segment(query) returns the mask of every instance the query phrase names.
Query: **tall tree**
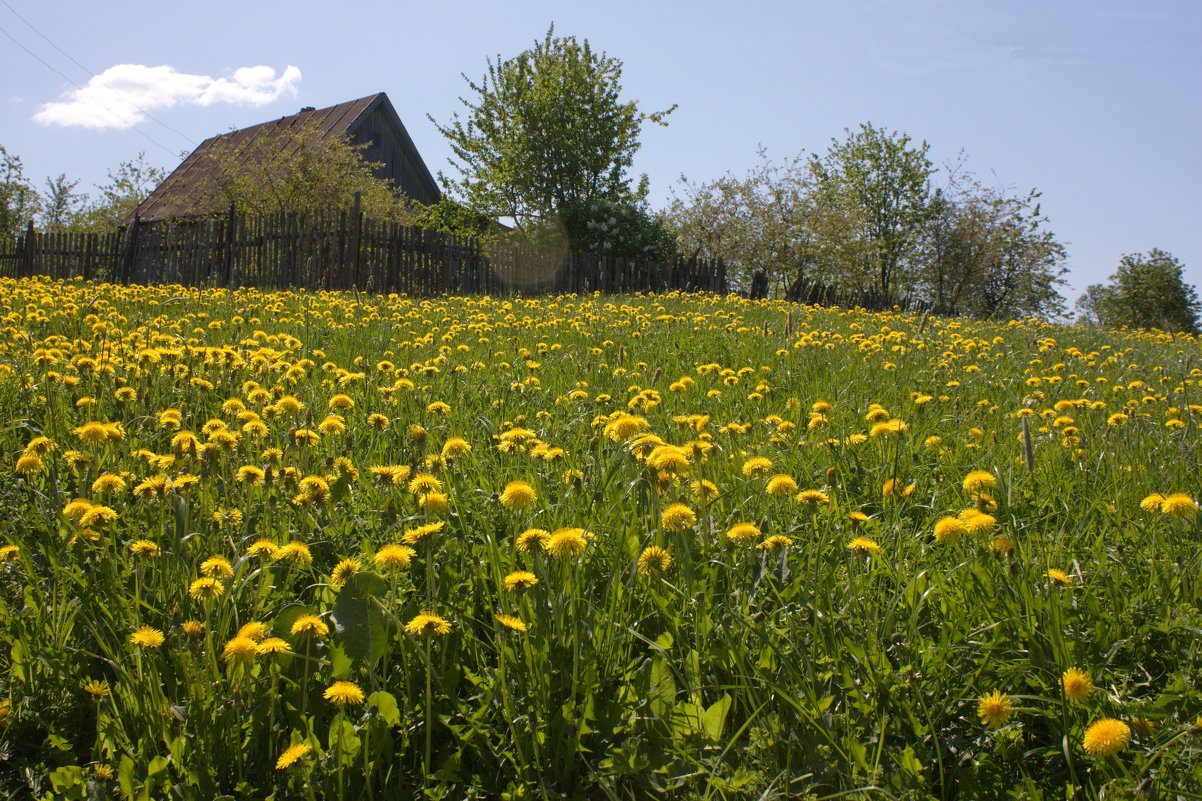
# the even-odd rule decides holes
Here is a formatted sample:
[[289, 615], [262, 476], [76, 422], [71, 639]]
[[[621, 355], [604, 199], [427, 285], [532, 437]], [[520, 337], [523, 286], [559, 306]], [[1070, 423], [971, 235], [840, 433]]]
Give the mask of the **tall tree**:
[[1106, 285], [1091, 285], [1077, 303], [1077, 308], [1084, 318], [1094, 317], [1103, 325], [1113, 327], [1126, 326], [1144, 328], [1159, 328], [1198, 334], [1202, 308], [1196, 287], [1186, 282], [1184, 276], [1185, 265], [1168, 252], [1154, 248], [1149, 253], [1125, 254]]
[[456, 160], [450, 160], [459, 176], [456, 180], [439, 173], [445, 188], [474, 209], [490, 216], [513, 219], [520, 229], [545, 223], [566, 207], [599, 203], [639, 204], [647, 194], [646, 176], [633, 184], [630, 172], [644, 121], [662, 124], [670, 110], [648, 114], [641, 112], [636, 102], [621, 99], [622, 62], [572, 37], [555, 37], [552, 25], [544, 39], [512, 59], [489, 59], [485, 76], [477, 82], [463, 76], [475, 98], [460, 98], [467, 111], [464, 119], [457, 112], [446, 126], [429, 117], [449, 142]]
[[38, 220], [39, 227], [50, 232], [57, 232], [77, 227], [85, 211], [88, 198], [86, 193], [75, 191], [81, 181], [68, 179], [64, 172], [56, 177], [47, 179]]
[[809, 223], [811, 179], [806, 159], [801, 155], [775, 162], [761, 149], [758, 164], [741, 177], [730, 172], [711, 182], [699, 184], [681, 178], [680, 189], [664, 212], [665, 220], [675, 231], [680, 249], [683, 254], [724, 258], [733, 286], [746, 289], [754, 273], [763, 271], [772, 286], [782, 289], [802, 274], [817, 245]]
[[21, 234], [40, 209], [40, 199], [37, 191], [30, 181], [25, 177], [23, 165], [19, 157], [8, 152], [4, 147], [0, 145], [0, 236], [10, 238]]
[[859, 288], [893, 296], [901, 284], [913, 278], [924, 230], [937, 211], [930, 177], [937, 171], [928, 157], [929, 144], [914, 145], [908, 135], [863, 123], [856, 132], [847, 131], [844, 141], [834, 140], [826, 155], [810, 159], [815, 182], [815, 210], [828, 217], [819, 224], [845, 245], [827, 255], [823, 267], [829, 272], [857, 282]]
[[73, 227], [100, 231], [115, 230], [168, 175], [168, 171], [149, 162], [144, 151], [108, 172], [109, 183], [98, 186], [99, 196], [93, 200], [74, 218]]
[[948, 168], [948, 187], [937, 193], [933, 206], [934, 216], [929, 224], [918, 277], [929, 301], [941, 311], [966, 313], [979, 317], [1061, 316], [1064, 300], [1058, 289], [1064, 285], [1066, 250], [1047, 227], [1048, 221], [1038, 201], [1040, 193], [1034, 190], [1017, 197], [1002, 189], [989, 188], [955, 168]]

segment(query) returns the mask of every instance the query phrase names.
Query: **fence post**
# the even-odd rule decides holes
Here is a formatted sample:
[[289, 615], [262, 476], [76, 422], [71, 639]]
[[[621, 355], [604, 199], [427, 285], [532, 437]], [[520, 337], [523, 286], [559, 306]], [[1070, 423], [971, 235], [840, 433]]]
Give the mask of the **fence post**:
[[34, 274], [34, 260], [36, 252], [36, 234], [34, 224], [31, 219], [28, 224], [23, 244], [22, 253], [22, 267], [24, 276], [30, 276]]
[[351, 215], [351, 261], [353, 269], [353, 286], [357, 288], [360, 286], [361, 254], [362, 215], [361, 210], [361, 192], [354, 192]]
[[222, 257], [223, 285], [229, 289], [232, 275], [233, 255], [233, 241], [235, 233], [235, 217], [236, 211], [235, 204], [232, 200], [229, 205], [225, 230], [225, 235], [222, 245]]
[[130, 238], [127, 244], [124, 261], [122, 268], [122, 283], [127, 284], [131, 282], [134, 265], [136, 261], [140, 231], [142, 224], [139, 215], [135, 214], [134, 220], [130, 228]]

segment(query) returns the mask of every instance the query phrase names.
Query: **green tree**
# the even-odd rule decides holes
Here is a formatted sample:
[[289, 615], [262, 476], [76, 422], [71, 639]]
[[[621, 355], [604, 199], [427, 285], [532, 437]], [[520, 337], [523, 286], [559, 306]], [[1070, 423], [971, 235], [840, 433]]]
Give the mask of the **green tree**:
[[37, 223], [39, 228], [51, 232], [58, 232], [76, 228], [87, 208], [88, 194], [75, 191], [81, 181], [68, 179], [64, 172], [57, 177], [47, 179]]
[[1091, 285], [1077, 303], [1078, 310], [1085, 319], [1094, 318], [1104, 326], [1119, 327], [1157, 328], [1199, 334], [1199, 320], [1202, 310], [1196, 287], [1186, 282], [1184, 276], [1185, 265], [1168, 252], [1153, 248], [1149, 253], [1125, 254], [1106, 285]]
[[512, 219], [520, 230], [555, 223], [555, 216], [566, 207], [599, 202], [637, 205], [647, 197], [646, 176], [633, 185], [629, 174], [644, 120], [662, 124], [670, 111], [642, 114], [636, 102], [621, 100], [621, 62], [572, 37], [555, 37], [553, 25], [542, 40], [512, 59], [488, 59], [487, 74], [478, 82], [464, 77], [475, 99], [460, 98], [467, 110], [464, 119], [457, 112], [446, 126], [429, 117], [449, 142], [456, 160], [450, 161], [460, 176], [455, 180], [439, 173], [445, 188], [470, 207], [491, 217]]
[[782, 289], [802, 274], [817, 246], [811, 222], [811, 177], [805, 158], [799, 155], [776, 163], [761, 149], [758, 164], [741, 177], [730, 172], [709, 183], [692, 183], [681, 177], [681, 194], [675, 194], [664, 214], [665, 220], [675, 233], [680, 251], [689, 256], [721, 257], [725, 260], [732, 286], [747, 289], [755, 272], [763, 271], [775, 288]]
[[70, 227], [83, 230], [102, 231], [114, 230], [125, 223], [132, 216], [134, 211], [168, 175], [168, 171], [149, 162], [144, 151], [133, 158], [122, 163], [108, 173], [108, 183], [98, 186], [99, 195], [76, 214], [70, 222]]
[[810, 164], [815, 183], [813, 195], [813, 224], [833, 246], [819, 253], [819, 268], [836, 282], [889, 296], [915, 277], [926, 227], [938, 211], [930, 178], [937, 171], [928, 157], [929, 144], [913, 145], [910, 136], [863, 123], [857, 132], [846, 131], [845, 141], [834, 140], [824, 157], [812, 156]]
[[40, 199], [37, 191], [25, 176], [23, 165], [19, 157], [8, 152], [4, 147], [0, 145], [0, 235], [10, 239], [23, 233], [31, 220], [35, 217], [40, 208]]
[[918, 277], [926, 297], [937, 309], [980, 317], [1019, 318], [1025, 316], [1057, 317], [1064, 313], [1064, 300], [1058, 289], [1064, 285], [1066, 250], [1047, 227], [1048, 221], [1038, 201], [1040, 193], [1034, 189], [1022, 196], [1015, 196], [1004, 190], [985, 187], [969, 175], [964, 175], [954, 168], [948, 168], [948, 185], [935, 195]]
[[328, 136], [314, 120], [304, 125], [295, 126], [276, 136], [242, 145], [229, 138], [217, 140], [205, 154], [214, 177], [206, 189], [205, 205], [225, 207], [232, 203], [241, 211], [260, 214], [328, 208], [350, 208], [356, 193], [360, 195], [362, 212], [369, 218], [412, 224], [417, 216], [416, 204], [409, 200], [388, 181], [374, 175], [375, 164], [362, 159], [362, 146], [356, 146], [346, 136]]

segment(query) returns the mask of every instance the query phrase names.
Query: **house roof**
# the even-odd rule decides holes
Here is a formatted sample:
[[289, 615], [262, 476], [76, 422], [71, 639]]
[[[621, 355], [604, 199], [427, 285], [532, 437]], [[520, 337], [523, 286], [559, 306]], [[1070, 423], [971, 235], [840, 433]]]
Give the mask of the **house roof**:
[[143, 220], [201, 216], [222, 211], [222, 202], [212, 191], [212, 183], [218, 171], [215, 160], [206, 158], [216, 143], [221, 142], [223, 148], [228, 145], [233, 153], [252, 157], [277, 139], [281, 146], [296, 147], [295, 140], [288, 136], [289, 132], [308, 125], [317, 125], [325, 136], [348, 136], [354, 139], [358, 124], [366, 120], [380, 109], [388, 119], [423, 188], [432, 186], [432, 194], [439, 195], [437, 185], [392, 106], [386, 94], [382, 92], [322, 109], [306, 108], [295, 114], [205, 139], [137, 208], [135, 214]]

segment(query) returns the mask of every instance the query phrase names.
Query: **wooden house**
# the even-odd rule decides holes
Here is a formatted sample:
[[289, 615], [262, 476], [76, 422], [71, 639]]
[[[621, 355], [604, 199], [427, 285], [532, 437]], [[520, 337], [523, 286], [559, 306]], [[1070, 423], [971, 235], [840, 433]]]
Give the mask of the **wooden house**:
[[438, 202], [441, 192], [386, 94], [381, 93], [321, 109], [306, 107], [296, 114], [213, 137], [202, 142], [138, 207], [135, 213], [143, 221], [204, 216], [224, 211], [219, 193], [213, 192], [214, 170], [213, 159], [205, 157], [215, 145], [252, 159], [271, 146], [287, 147], [292, 140], [288, 133], [304, 126], [317, 125], [325, 136], [346, 136], [353, 144], [362, 146], [361, 154], [366, 161], [377, 163], [375, 175], [389, 181], [412, 199], [423, 204]]

